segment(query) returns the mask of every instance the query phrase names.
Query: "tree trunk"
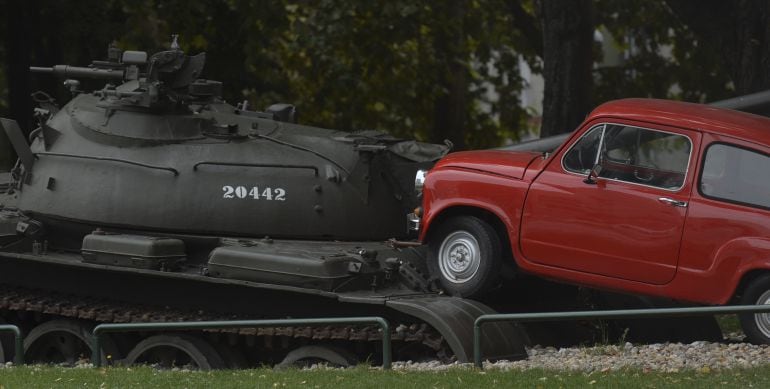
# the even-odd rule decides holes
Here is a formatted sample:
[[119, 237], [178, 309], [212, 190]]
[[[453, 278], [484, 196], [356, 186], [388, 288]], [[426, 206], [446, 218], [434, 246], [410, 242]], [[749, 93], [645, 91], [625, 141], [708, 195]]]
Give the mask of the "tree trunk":
[[29, 74], [30, 56], [32, 49], [30, 22], [31, 6], [27, 1], [8, 1], [6, 7], [6, 25], [7, 29], [6, 40], [7, 71], [9, 116], [18, 122], [23, 131], [29, 132], [32, 112], [32, 102], [30, 96]]
[[540, 136], [544, 137], [572, 131], [580, 124], [591, 108], [592, 70], [593, 21], [591, 0], [541, 0], [539, 4], [539, 12], [543, 27], [543, 61], [544, 93], [542, 126]]
[[[22, 129], [27, 131], [32, 109], [29, 93], [29, 35], [26, 27], [29, 23], [29, 3], [20, 1], [8, 1], [3, 4], [6, 13], [4, 24], [6, 30], [4, 35], [5, 39], [5, 70], [8, 92], [8, 117], [17, 121]], [[6, 170], [10, 168], [16, 157], [9, 142], [4, 133], [0, 137], [0, 170]]]
[[736, 94], [740, 95], [770, 89], [770, 8], [770, 2], [761, 0], [737, 0], [733, 1], [711, 0], [692, 1], [684, 0], [666, 0], [669, 6], [684, 24], [688, 26], [700, 39], [698, 43], [720, 53], [734, 83]]
[[453, 1], [443, 7], [446, 13], [442, 16], [453, 22], [444, 24], [442, 31], [437, 32], [434, 43], [437, 53], [441, 53], [446, 63], [440, 83], [445, 92], [438, 96], [434, 102], [434, 113], [433, 128], [430, 141], [441, 142], [446, 138], [454, 144], [454, 150], [462, 150], [466, 148], [466, 123], [467, 119], [466, 102], [469, 87], [468, 72], [466, 67], [467, 57], [463, 51], [464, 30], [463, 26], [464, 2], [460, 1]]

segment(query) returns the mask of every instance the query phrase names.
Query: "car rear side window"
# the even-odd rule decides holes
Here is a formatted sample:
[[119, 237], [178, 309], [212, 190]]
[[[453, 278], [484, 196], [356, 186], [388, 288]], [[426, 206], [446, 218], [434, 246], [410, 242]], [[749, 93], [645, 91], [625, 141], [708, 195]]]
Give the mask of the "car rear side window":
[[709, 146], [705, 154], [699, 186], [700, 193], [706, 197], [763, 208], [770, 208], [770, 157], [762, 153], [727, 144], [718, 143]]

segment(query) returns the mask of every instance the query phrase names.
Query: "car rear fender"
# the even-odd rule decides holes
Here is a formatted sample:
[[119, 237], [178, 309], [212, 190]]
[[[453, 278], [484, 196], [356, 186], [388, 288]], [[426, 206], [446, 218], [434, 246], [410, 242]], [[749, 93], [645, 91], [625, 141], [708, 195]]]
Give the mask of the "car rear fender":
[[720, 291], [717, 299], [720, 304], [728, 303], [740, 290], [740, 286], [748, 275], [765, 271], [770, 272], [770, 239], [762, 237], [740, 237], [727, 242], [716, 251], [714, 256], [713, 265], [708, 271], [711, 275], [706, 279], [717, 280], [722, 280], [724, 287], [716, 289]]

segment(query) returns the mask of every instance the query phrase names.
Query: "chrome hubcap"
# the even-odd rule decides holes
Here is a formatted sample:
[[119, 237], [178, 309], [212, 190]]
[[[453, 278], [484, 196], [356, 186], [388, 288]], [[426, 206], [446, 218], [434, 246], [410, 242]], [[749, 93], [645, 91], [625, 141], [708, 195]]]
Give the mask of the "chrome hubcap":
[[[763, 314], [755, 314], [755, 322], [758, 328], [765, 338], [770, 338], [770, 314], [767, 313]], [[765, 305], [770, 304], [770, 290], [766, 291], [757, 299], [756, 304], [759, 305]]]
[[481, 260], [479, 245], [475, 237], [467, 231], [456, 231], [447, 236], [442, 243], [439, 250], [438, 263], [442, 276], [447, 280], [453, 283], [460, 284], [464, 283], [470, 280], [477, 274]]

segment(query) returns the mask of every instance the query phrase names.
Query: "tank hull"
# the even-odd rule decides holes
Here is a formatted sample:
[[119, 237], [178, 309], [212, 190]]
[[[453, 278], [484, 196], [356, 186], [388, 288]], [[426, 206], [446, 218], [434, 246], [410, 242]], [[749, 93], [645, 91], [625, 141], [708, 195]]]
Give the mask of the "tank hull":
[[[473, 354], [472, 329], [476, 316], [495, 312], [480, 303], [428, 293], [417, 293], [402, 288], [339, 293], [208, 277], [200, 275], [129, 269], [84, 263], [69, 255], [48, 254], [36, 255], [6, 252], [0, 254], [0, 312], [26, 312], [94, 320], [98, 323], [114, 322], [191, 321], [203, 320], [365, 316], [385, 317], [393, 327], [408, 328], [394, 334], [394, 339], [417, 344], [440, 351], [443, 343], [459, 362], [470, 362]], [[485, 359], [526, 359], [524, 348], [527, 338], [519, 329], [506, 323], [487, 326], [483, 341]], [[335, 338], [354, 340], [358, 335], [350, 328], [341, 328], [346, 336]], [[378, 341], [376, 331], [358, 340]], [[319, 341], [332, 339], [319, 335], [312, 337]], [[291, 331], [288, 337], [306, 336]], [[21, 294], [14, 287], [29, 291]], [[334, 329], [327, 328], [326, 335], [333, 333]], [[242, 334], [254, 334], [248, 328]]]

